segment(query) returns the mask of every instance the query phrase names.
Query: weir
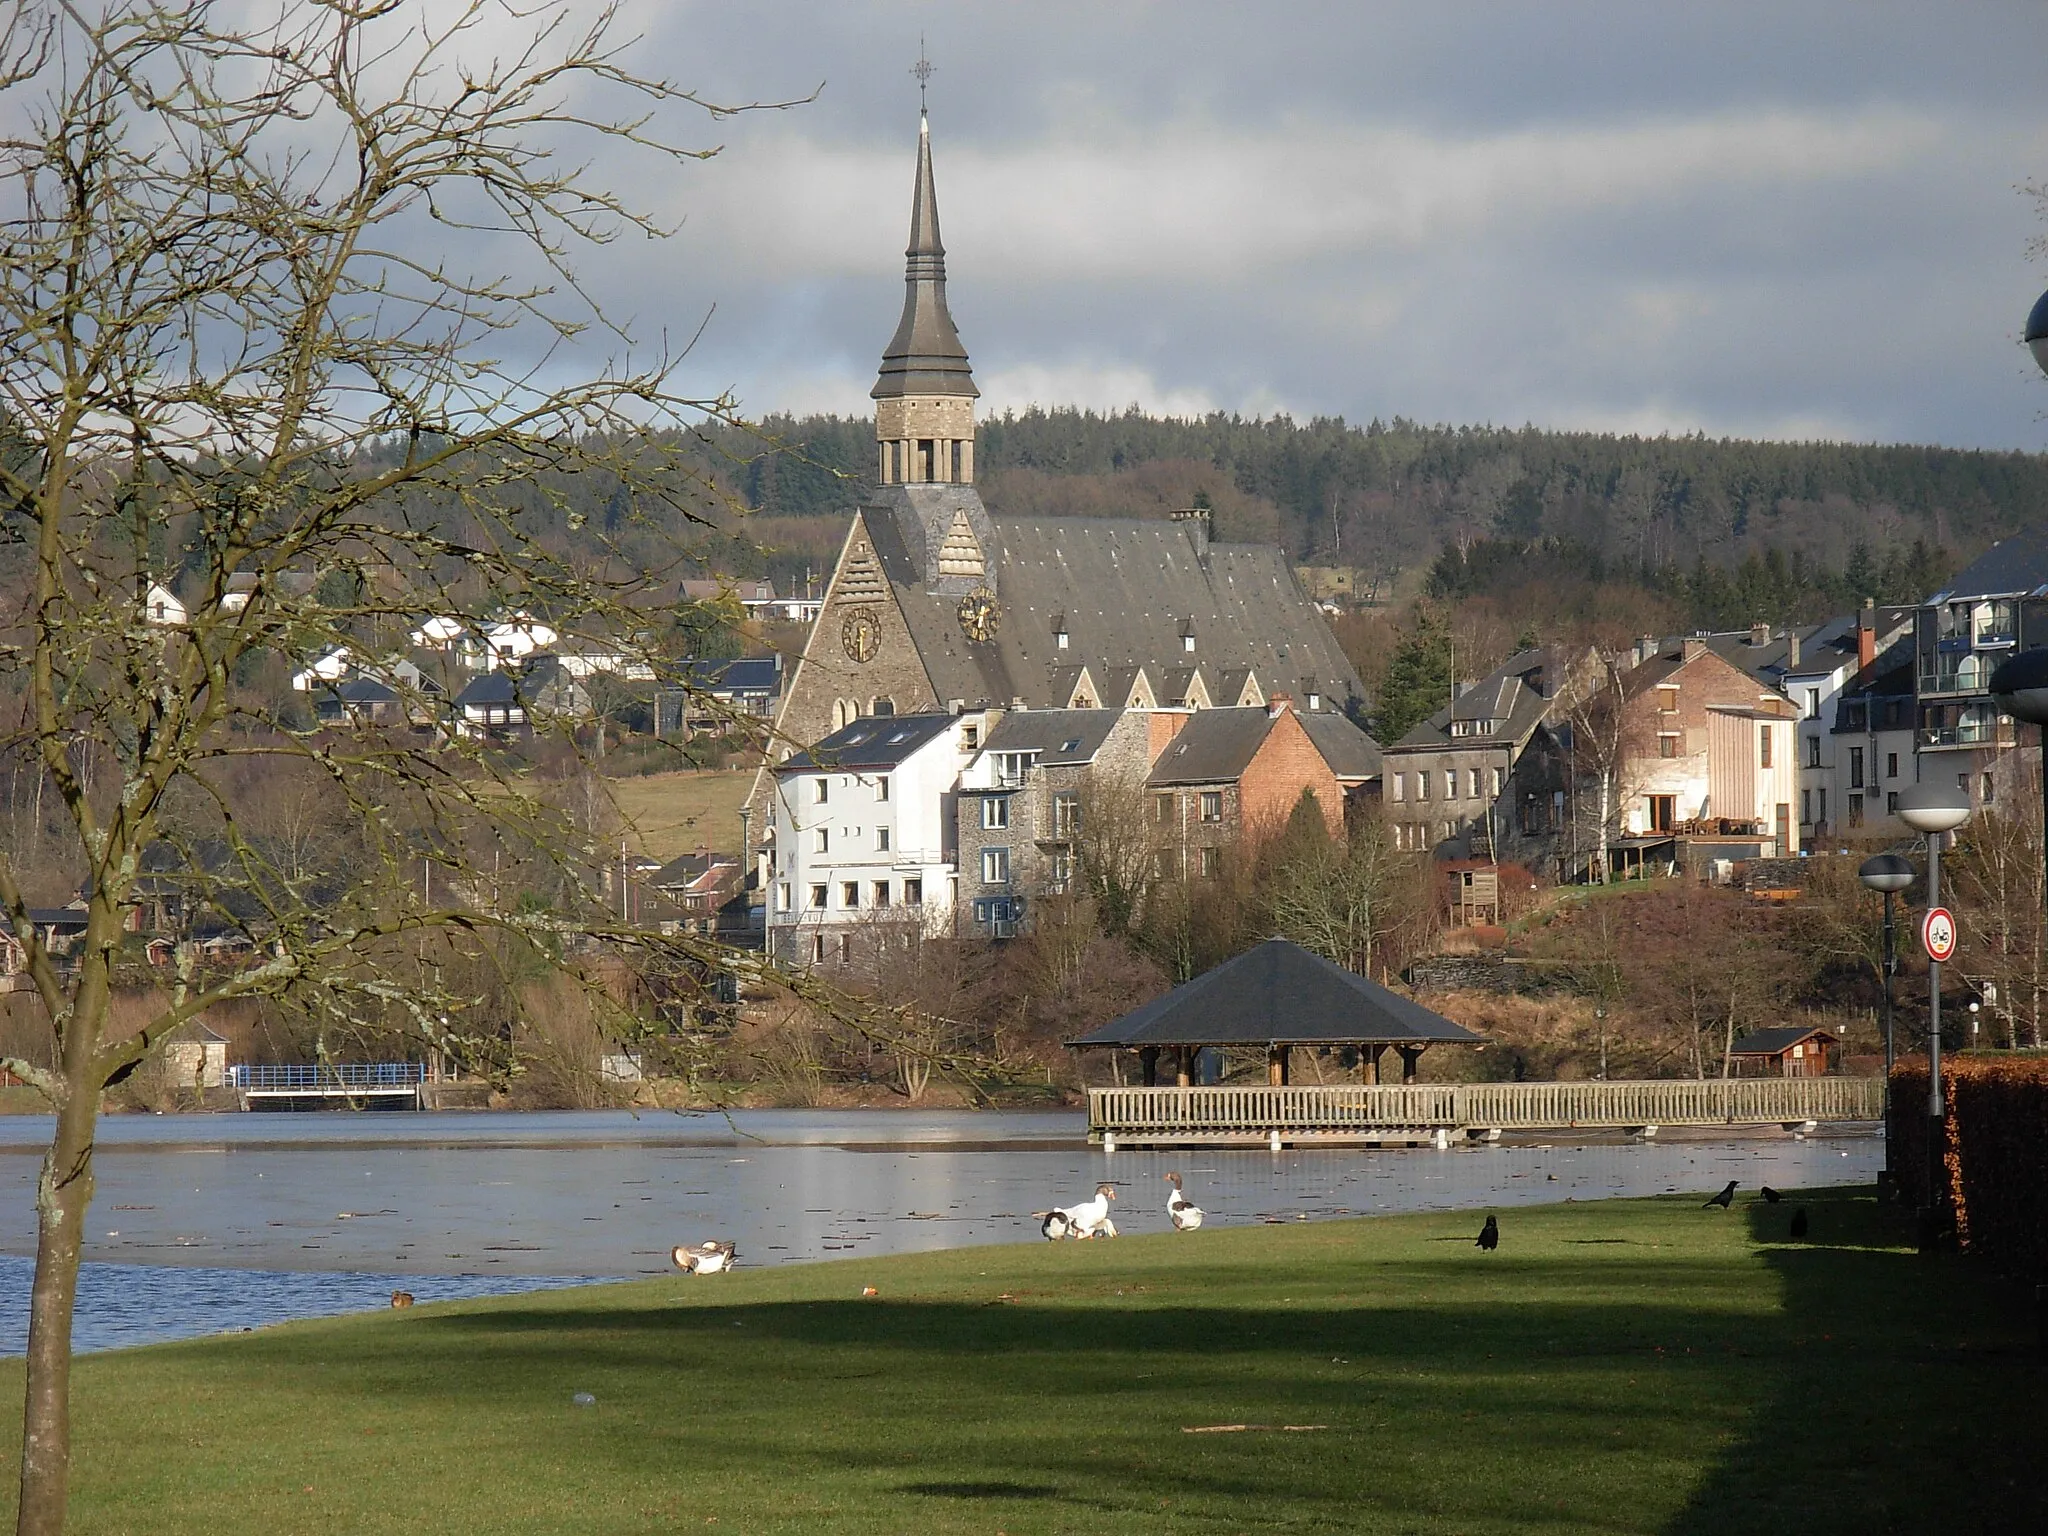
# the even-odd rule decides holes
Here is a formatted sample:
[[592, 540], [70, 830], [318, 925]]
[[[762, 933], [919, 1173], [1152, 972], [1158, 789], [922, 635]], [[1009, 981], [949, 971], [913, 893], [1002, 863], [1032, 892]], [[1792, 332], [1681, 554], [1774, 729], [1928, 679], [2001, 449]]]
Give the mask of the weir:
[[1881, 1078], [1821, 1077], [1735, 1080], [1658, 1080], [1411, 1085], [1245, 1086], [1100, 1088], [1089, 1089], [1089, 1140], [1107, 1147], [1270, 1145], [1412, 1144], [1461, 1137], [1485, 1140], [1507, 1131], [1621, 1130], [1652, 1135], [1659, 1126], [1782, 1126], [1791, 1131], [1826, 1122], [1882, 1120], [1885, 1084]]

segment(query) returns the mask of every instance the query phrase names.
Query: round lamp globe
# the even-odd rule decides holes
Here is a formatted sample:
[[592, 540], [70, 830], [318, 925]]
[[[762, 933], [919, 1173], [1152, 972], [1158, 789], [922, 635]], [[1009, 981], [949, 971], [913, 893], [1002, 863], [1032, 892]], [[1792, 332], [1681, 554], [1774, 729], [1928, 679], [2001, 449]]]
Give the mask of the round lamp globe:
[[1935, 834], [1954, 830], [1968, 821], [1973, 809], [1967, 792], [1963, 788], [1922, 782], [1900, 793], [1897, 814], [1908, 827], [1923, 834]]

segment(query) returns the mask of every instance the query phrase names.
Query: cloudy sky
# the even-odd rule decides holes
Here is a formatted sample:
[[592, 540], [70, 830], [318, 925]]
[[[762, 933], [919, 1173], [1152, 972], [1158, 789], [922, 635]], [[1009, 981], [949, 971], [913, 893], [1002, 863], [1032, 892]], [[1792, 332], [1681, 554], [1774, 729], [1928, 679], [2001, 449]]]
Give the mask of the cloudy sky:
[[2018, 341], [2024, 314], [2048, 280], [2044, 214], [2023, 186], [2048, 177], [2048, 6], [1847, 3], [1227, 4], [647, 3], [643, 59], [725, 101], [819, 94], [814, 105], [727, 122], [724, 153], [659, 193], [686, 225], [677, 239], [609, 262], [601, 280], [649, 324], [688, 333], [711, 312], [693, 363], [702, 384], [733, 387], [751, 411], [865, 411], [878, 353], [896, 321], [914, 153], [919, 32], [932, 57], [931, 116], [952, 306], [989, 408], [1044, 404], [1389, 417], [1615, 430], [1918, 441], [2048, 450], [2048, 390]]

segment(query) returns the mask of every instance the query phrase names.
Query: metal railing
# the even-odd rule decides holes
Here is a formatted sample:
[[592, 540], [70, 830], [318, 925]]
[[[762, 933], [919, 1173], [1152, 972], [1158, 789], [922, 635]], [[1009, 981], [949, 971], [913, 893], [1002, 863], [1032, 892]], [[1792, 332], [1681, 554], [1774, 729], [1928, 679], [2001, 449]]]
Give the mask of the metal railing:
[[412, 1090], [426, 1079], [426, 1068], [420, 1063], [336, 1063], [312, 1065], [258, 1065], [238, 1064], [229, 1068], [228, 1084], [236, 1090], [266, 1092], [339, 1093]]
[[1243, 1086], [1090, 1089], [1090, 1132], [1137, 1136], [1185, 1132], [1199, 1135], [1435, 1129], [1532, 1129], [1625, 1128], [1653, 1125], [1762, 1124], [1883, 1118], [1884, 1084], [1880, 1078], [1820, 1077], [1719, 1080], [1668, 1080], [1415, 1085]]

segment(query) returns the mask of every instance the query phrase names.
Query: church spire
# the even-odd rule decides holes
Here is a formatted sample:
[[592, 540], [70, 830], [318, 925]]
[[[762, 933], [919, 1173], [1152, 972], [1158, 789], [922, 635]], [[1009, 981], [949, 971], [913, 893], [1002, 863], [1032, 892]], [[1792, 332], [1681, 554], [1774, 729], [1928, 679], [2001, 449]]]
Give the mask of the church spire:
[[932, 166], [928, 121], [921, 111], [918, 154], [906, 268], [906, 294], [899, 323], [885, 350], [871, 397], [877, 401], [876, 425], [881, 457], [880, 478], [884, 484], [922, 481], [967, 482], [972, 480], [973, 399], [978, 397], [968, 358], [947, 307], [945, 263]]

